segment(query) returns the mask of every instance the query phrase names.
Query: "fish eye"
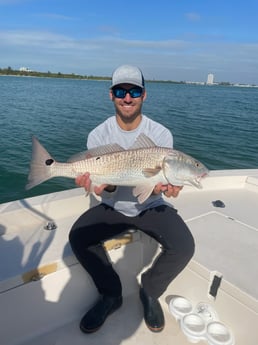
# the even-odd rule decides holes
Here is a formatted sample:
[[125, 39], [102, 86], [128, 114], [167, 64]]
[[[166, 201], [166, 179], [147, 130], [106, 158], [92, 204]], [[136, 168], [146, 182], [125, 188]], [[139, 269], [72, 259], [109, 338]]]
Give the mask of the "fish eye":
[[195, 166], [198, 167], [200, 166], [199, 162], [195, 162]]

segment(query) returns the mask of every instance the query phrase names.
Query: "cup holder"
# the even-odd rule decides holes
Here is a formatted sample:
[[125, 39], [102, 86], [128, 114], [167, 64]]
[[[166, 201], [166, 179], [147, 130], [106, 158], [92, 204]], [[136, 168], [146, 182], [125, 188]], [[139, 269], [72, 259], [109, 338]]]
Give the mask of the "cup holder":
[[210, 322], [207, 326], [207, 332], [206, 336], [209, 344], [212, 345], [229, 345], [233, 344], [233, 337], [231, 331], [222, 323], [218, 321], [216, 322]]
[[206, 330], [206, 326], [205, 322], [202, 317], [197, 314], [193, 313], [184, 316], [181, 321], [181, 326], [182, 330], [189, 340], [189, 341], [194, 342], [198, 342], [205, 334]]
[[184, 297], [175, 297], [173, 298], [172, 298], [169, 304], [169, 309], [170, 311], [174, 316], [177, 320], [181, 319], [183, 316], [188, 314], [191, 313], [193, 308], [191, 303], [189, 300]]
[[190, 342], [195, 343], [199, 342], [200, 340], [204, 340], [210, 345], [234, 345], [234, 340], [233, 335], [229, 328], [221, 322], [220, 322], [217, 314], [213, 307], [207, 303], [203, 302], [199, 302], [194, 309], [191, 302], [186, 298], [182, 296], [177, 296], [172, 298], [169, 304], [169, 311], [175, 318], [179, 323], [182, 330]]

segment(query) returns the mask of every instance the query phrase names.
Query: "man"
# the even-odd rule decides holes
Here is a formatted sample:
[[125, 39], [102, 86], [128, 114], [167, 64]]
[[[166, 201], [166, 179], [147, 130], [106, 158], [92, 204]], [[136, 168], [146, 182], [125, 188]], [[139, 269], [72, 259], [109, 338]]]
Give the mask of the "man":
[[[140, 298], [143, 305], [145, 323], [152, 332], [160, 332], [164, 327], [164, 315], [158, 299], [164, 292], [172, 280], [180, 273], [190, 260], [194, 252], [194, 240], [186, 225], [173, 207], [166, 204], [162, 197], [163, 193], [168, 197], [177, 197], [182, 187], [170, 185], [163, 185], [159, 183], [154, 188], [151, 196], [144, 203], [139, 204], [133, 195], [131, 187], [119, 187], [106, 184], [94, 187], [94, 192], [102, 197], [101, 204], [88, 210], [76, 221], [71, 230], [69, 238], [73, 250], [78, 260], [91, 276], [98, 290], [100, 297], [96, 304], [89, 310], [81, 320], [80, 327], [83, 332], [90, 333], [97, 331], [105, 321], [108, 316], [122, 305], [122, 289], [119, 277], [113, 268], [102, 245], [103, 241], [113, 237], [129, 229], [137, 229], [142, 231], [153, 238], [161, 244], [162, 250], [150, 269], [143, 273], [141, 277]], [[124, 65], [117, 68], [112, 75], [112, 83], [109, 94], [115, 108], [115, 115], [109, 118], [97, 127], [89, 134], [87, 142], [88, 149], [106, 144], [116, 143], [126, 149], [131, 147], [140, 133], [145, 133], [157, 146], [172, 147], [174, 138], [168, 129], [142, 114], [142, 106], [147, 96], [143, 76], [141, 70], [134, 66]], [[91, 186], [90, 174], [86, 173], [76, 179], [77, 185], [82, 186], [89, 191]]]

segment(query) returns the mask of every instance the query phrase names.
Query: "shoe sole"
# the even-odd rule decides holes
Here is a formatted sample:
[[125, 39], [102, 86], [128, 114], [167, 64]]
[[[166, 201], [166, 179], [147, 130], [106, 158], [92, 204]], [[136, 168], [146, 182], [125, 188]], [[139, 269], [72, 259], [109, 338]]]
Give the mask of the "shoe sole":
[[163, 331], [164, 327], [165, 326], [163, 326], [159, 328], [154, 328], [147, 324], [145, 320], [145, 323], [148, 329], [153, 332], [155, 333], [159, 333], [159, 332]]

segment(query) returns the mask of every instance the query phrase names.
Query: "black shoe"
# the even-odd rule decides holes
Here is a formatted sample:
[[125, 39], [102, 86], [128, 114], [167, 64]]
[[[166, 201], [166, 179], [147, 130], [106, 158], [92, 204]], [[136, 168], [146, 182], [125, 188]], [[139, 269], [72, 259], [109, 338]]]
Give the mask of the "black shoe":
[[80, 323], [80, 328], [82, 332], [87, 333], [92, 333], [97, 331], [104, 323], [107, 317], [116, 310], [122, 305], [122, 297], [121, 297], [102, 296], [99, 300], [85, 315], [82, 319]]
[[165, 324], [163, 311], [158, 300], [151, 297], [151, 296], [147, 295], [143, 288], [141, 288], [140, 291], [140, 298], [142, 302], [144, 310], [144, 316], [145, 322], [147, 326], [151, 331], [156, 332], [161, 332], [163, 329]]

